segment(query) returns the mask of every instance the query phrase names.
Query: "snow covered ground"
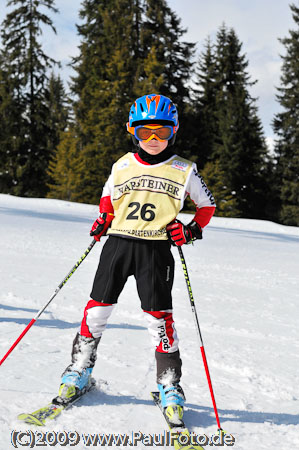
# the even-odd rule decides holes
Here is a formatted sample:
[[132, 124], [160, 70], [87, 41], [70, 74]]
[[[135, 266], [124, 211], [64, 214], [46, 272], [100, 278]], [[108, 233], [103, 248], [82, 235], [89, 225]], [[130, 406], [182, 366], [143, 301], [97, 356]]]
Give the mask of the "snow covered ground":
[[[184, 248], [213, 384], [222, 427], [236, 438], [235, 450], [299, 450], [299, 281], [299, 229], [262, 221], [214, 218], [204, 232], [204, 239]], [[30, 320], [53, 294], [56, 288], [90, 243], [89, 229], [97, 213], [97, 207], [48, 199], [24, 199], [0, 194], [0, 360]], [[84, 433], [163, 433], [165, 427], [159, 412], [152, 404], [149, 393], [155, 386], [155, 371], [154, 354], [139, 302], [133, 277], [128, 281], [99, 346], [98, 359], [94, 373], [98, 387], [43, 431], [76, 431], [80, 437]], [[17, 414], [36, 409], [49, 401], [57, 392], [61, 373], [69, 362], [72, 341], [80, 324], [83, 310], [88, 299], [103, 242], [97, 245], [33, 327], [0, 368], [0, 450], [12, 448], [11, 431], [29, 429], [16, 421]], [[187, 397], [185, 417], [192, 430], [198, 434], [214, 435], [217, 428], [183, 275], [176, 249], [173, 249], [176, 262], [176, 277], [173, 291], [174, 311], [183, 363], [182, 385]], [[81, 440], [76, 446], [54, 448], [90, 448]], [[136, 448], [145, 448], [141, 443]]]

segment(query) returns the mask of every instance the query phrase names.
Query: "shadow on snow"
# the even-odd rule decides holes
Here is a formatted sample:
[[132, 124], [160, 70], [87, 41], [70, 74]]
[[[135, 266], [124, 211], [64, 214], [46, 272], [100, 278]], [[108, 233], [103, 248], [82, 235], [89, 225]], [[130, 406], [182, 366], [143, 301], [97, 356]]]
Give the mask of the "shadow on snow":
[[[219, 416], [221, 424], [228, 422], [255, 423], [269, 423], [277, 425], [299, 425], [299, 415], [295, 415], [283, 413], [261, 412], [248, 411], [244, 410], [222, 409], [218, 409]], [[213, 408], [194, 404], [186, 402], [186, 409], [184, 416], [186, 423], [190, 429], [199, 427], [206, 428], [215, 425], [215, 430], [217, 426]], [[152, 400], [136, 398], [134, 396], [126, 395], [117, 395], [107, 394], [99, 389], [90, 393], [86, 399], [88, 401], [88, 405], [93, 406], [104, 404], [122, 405], [133, 404], [139, 405], [154, 406]], [[85, 407], [87, 403], [83, 400]]]
[[0, 207], [0, 213], [3, 213], [7, 215], [12, 215], [29, 217], [41, 219], [60, 221], [71, 222], [90, 223], [91, 219], [87, 217], [85, 218], [72, 215], [73, 214], [63, 213], [59, 214], [59, 213], [44, 212], [36, 211], [28, 209], [19, 209]]
[[[55, 328], [60, 329], [75, 329], [80, 328], [81, 322], [72, 323], [56, 319], [38, 319], [34, 324], [35, 327]], [[140, 330], [146, 330], [146, 327], [124, 323], [118, 324], [107, 324], [107, 329], [119, 329]], [[31, 319], [15, 318], [6, 318], [0, 317], [0, 323], [3, 322], [14, 323], [22, 325], [27, 326]]]
[[270, 232], [253, 230], [238, 229], [228, 228], [224, 228], [213, 226], [209, 226], [207, 231], [235, 234], [239, 235], [241, 237], [253, 239], [272, 240], [282, 242], [294, 242], [299, 243], [299, 237], [295, 235], [286, 234], [286, 235], [283, 234]]

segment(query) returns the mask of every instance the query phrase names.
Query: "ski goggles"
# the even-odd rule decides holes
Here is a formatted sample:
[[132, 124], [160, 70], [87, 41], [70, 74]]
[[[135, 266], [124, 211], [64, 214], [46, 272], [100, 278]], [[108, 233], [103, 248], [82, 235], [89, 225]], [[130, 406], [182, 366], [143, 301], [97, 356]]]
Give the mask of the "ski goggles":
[[142, 125], [134, 127], [130, 127], [127, 123], [127, 129], [129, 133], [134, 135], [137, 140], [140, 141], [148, 142], [153, 139], [156, 139], [162, 142], [166, 140], [168, 141], [172, 138], [178, 127], [167, 125], [145, 125], [147, 126]]

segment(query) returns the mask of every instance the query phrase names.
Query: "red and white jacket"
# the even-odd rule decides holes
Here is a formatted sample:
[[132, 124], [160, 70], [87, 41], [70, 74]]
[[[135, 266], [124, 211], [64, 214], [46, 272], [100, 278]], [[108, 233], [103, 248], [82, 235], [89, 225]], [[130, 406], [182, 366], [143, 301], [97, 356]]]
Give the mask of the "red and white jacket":
[[[196, 212], [193, 220], [203, 229], [209, 222], [215, 211], [216, 204], [212, 195], [200, 174], [198, 173], [196, 164], [189, 162], [193, 166], [185, 189], [185, 199], [188, 195], [194, 203], [196, 208]], [[114, 214], [113, 201], [114, 180], [113, 175], [113, 167], [112, 171], [104, 186], [100, 202], [99, 209], [100, 213], [105, 213]], [[151, 165], [142, 160], [139, 155], [136, 153], [131, 155], [136, 159], [136, 163], [146, 166]], [[171, 159], [179, 158], [175, 154]], [[158, 165], [164, 164], [163, 162]]]

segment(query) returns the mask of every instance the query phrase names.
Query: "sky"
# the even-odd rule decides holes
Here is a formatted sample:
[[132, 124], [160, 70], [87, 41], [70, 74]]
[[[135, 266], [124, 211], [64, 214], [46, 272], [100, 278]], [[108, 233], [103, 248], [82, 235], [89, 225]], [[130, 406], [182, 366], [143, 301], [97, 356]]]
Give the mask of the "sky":
[[[277, 88], [280, 84], [280, 79], [282, 59], [280, 55], [284, 54], [284, 47], [278, 40], [289, 35], [289, 30], [295, 28], [289, 5], [292, 1], [284, 0], [168, 0], [168, 5], [181, 19], [181, 26], [187, 30], [183, 40], [196, 43], [198, 56], [203, 49], [206, 39], [210, 36], [213, 42], [220, 26], [224, 23], [229, 28], [233, 28], [243, 45], [242, 52], [249, 62], [248, 71], [252, 80], [258, 80], [249, 92], [257, 99], [258, 114], [262, 122], [266, 139], [271, 149], [275, 137], [271, 125], [275, 113], [281, 110], [276, 98]], [[42, 37], [44, 51], [49, 55], [62, 62], [62, 76], [66, 83], [72, 74], [72, 69], [68, 66], [72, 57], [78, 54], [79, 39], [75, 25], [79, 22], [78, 13], [82, 0], [56, 0], [56, 5], [60, 13], [52, 16], [58, 35], [54, 35], [50, 29], [45, 31]], [[5, 6], [5, 0], [0, 0], [0, 18], [1, 22], [8, 11]], [[295, 4], [299, 0], [292, 0]]]

